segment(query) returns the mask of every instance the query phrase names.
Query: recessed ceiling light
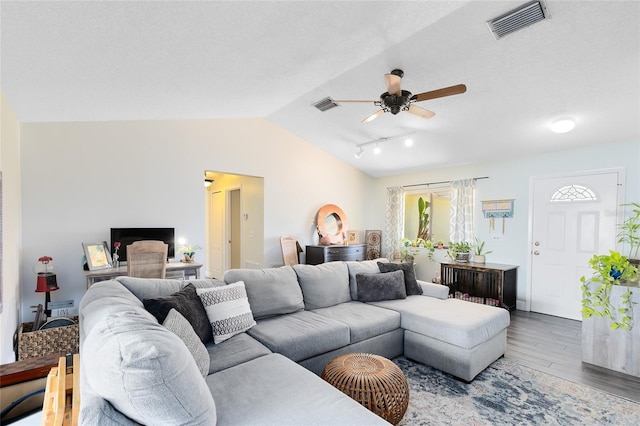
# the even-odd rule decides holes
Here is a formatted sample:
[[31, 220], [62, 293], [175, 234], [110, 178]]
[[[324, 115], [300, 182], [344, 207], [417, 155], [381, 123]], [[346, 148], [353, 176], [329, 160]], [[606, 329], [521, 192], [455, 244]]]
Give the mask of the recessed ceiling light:
[[405, 141], [405, 146], [410, 147], [413, 145], [413, 140], [409, 138], [408, 137]]
[[381, 149], [379, 145], [376, 145], [373, 151], [375, 155], [376, 154], [377, 155], [381, 153]]
[[574, 129], [575, 125], [575, 120], [568, 117], [563, 117], [565, 118], [560, 118], [553, 121], [550, 127], [553, 132], [558, 133], [566, 133]]

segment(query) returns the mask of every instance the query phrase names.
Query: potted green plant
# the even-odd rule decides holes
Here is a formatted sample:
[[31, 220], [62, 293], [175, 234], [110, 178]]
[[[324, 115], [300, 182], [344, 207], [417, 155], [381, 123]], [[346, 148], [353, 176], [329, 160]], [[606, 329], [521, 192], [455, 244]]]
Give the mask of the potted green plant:
[[421, 240], [425, 241], [429, 240], [429, 229], [428, 227], [429, 223], [429, 215], [428, 210], [430, 206], [430, 202], [425, 201], [422, 197], [419, 197], [418, 202], [418, 213], [419, 225], [416, 240]]
[[445, 244], [443, 240], [442, 239], [438, 239], [440, 240], [437, 240], [436, 244], [434, 244], [438, 247], [436, 248], [443, 249], [445, 246]]
[[448, 246], [447, 257], [457, 262], [464, 263], [468, 262], [470, 253], [473, 247], [471, 243], [464, 241], [460, 242], [449, 242]]
[[411, 240], [407, 238], [402, 238], [399, 243], [401, 256], [401, 261], [413, 261], [420, 252], [421, 247], [425, 249], [427, 256], [430, 260], [433, 258], [434, 248], [433, 243], [429, 240], [424, 240], [419, 238], [415, 240]]
[[[630, 330], [633, 326], [633, 307], [631, 287], [638, 279], [638, 268], [631, 264], [627, 257], [611, 249], [608, 255], [595, 255], [589, 260], [589, 264], [594, 271], [590, 279], [584, 276], [580, 278], [583, 297], [581, 312], [584, 320], [596, 316], [610, 319], [610, 328], [614, 330], [619, 328]], [[621, 295], [621, 304], [617, 308], [612, 304], [611, 295], [614, 286], [624, 286], [628, 287]]]
[[486, 255], [492, 253], [492, 251], [485, 250], [485, 242], [479, 240], [476, 236], [475, 240], [473, 261], [476, 263], [485, 263], [486, 259]]
[[631, 215], [621, 224], [619, 233], [617, 234], [618, 242], [626, 244], [629, 250], [628, 257], [631, 263], [636, 265], [640, 265], [640, 259], [638, 258], [640, 247], [640, 203], [632, 202], [633, 203], [622, 204], [622, 206], [632, 206]]
[[197, 250], [201, 250], [201, 247], [196, 245], [184, 245], [180, 247], [179, 248], [179, 252], [183, 254], [184, 258], [184, 262], [193, 262], [194, 260], [195, 254]]

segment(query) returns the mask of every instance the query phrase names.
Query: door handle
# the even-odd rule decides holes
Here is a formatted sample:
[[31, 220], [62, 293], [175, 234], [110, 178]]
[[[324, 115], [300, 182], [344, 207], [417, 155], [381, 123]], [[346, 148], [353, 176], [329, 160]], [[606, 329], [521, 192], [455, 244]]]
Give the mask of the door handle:
[[535, 255], [539, 255], [540, 253], [540, 252], [536, 250], [532, 253]]
[[537, 240], [534, 244], [535, 246], [539, 246], [540, 244], [539, 240], [538, 242]]

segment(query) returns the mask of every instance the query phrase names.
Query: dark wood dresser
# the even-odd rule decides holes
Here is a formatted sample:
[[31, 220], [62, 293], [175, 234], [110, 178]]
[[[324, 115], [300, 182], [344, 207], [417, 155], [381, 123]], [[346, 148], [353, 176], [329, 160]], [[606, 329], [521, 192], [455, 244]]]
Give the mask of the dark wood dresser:
[[317, 245], [306, 245], [306, 264], [314, 265], [334, 261], [360, 261], [365, 260], [366, 248], [366, 244], [354, 244], [350, 245], [331, 245], [327, 246]]

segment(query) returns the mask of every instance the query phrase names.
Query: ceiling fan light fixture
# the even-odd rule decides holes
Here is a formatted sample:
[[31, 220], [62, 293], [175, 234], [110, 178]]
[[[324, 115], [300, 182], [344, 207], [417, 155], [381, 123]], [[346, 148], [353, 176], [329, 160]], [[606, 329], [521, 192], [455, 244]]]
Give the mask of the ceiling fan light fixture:
[[555, 133], [566, 133], [574, 129], [576, 123], [574, 119], [569, 117], [564, 117], [556, 119], [552, 122], [550, 126], [551, 130]]

